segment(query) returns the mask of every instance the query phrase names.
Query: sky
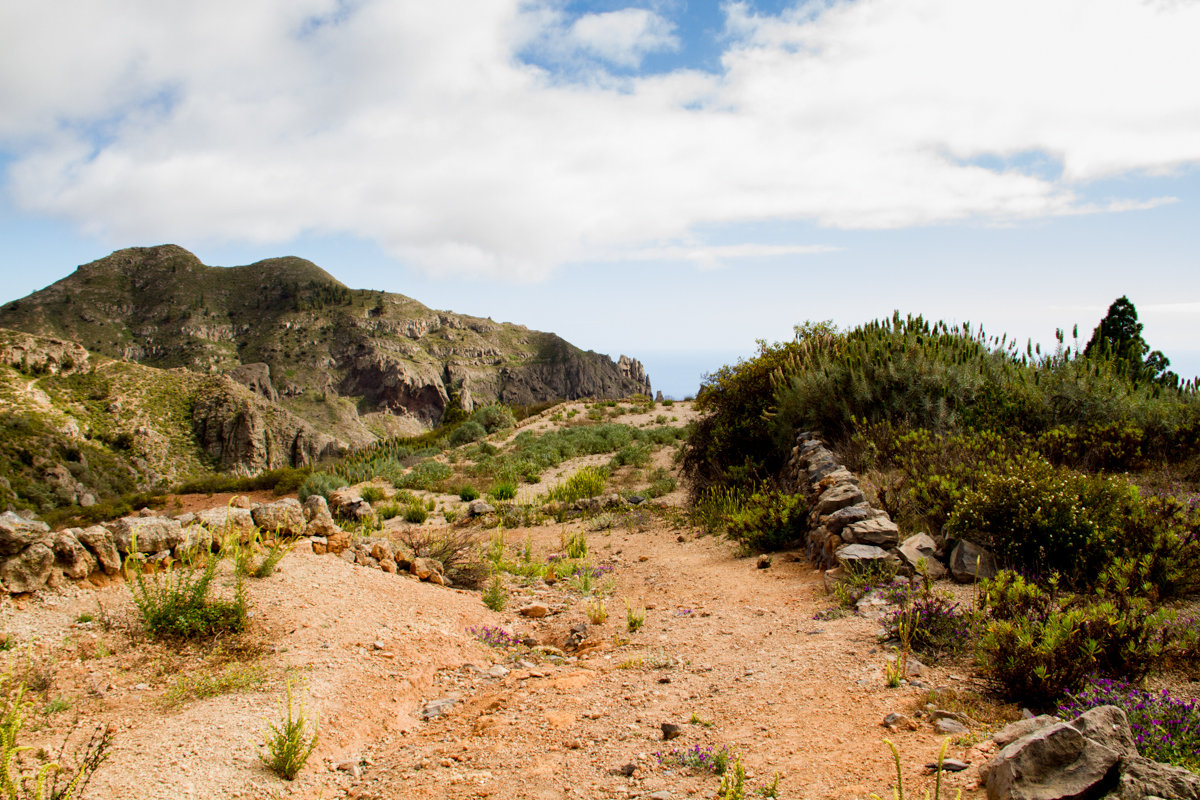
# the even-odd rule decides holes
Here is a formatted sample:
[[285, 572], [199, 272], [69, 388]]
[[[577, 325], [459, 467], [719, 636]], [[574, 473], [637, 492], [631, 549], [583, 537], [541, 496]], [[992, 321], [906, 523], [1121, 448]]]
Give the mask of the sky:
[[680, 0], [274, 0], [165, 3], [160, 0], [5, 0], [0, 18], [0, 303], [24, 296], [121, 247], [176, 243], [213, 265], [233, 266], [283, 254], [309, 258], [351, 287], [400, 292], [435, 307], [551, 330], [584, 349], [642, 359], [656, 388], [675, 398], [694, 394], [704, 373], [754, 352], [757, 340], [787, 340], [798, 322], [829, 319], [846, 328], [900, 311], [1052, 344], [1058, 327], [1086, 339], [1113, 299], [1126, 294], [1137, 306], [1146, 339], [1185, 378], [1200, 374], [1200, 52], [1200, 0], [862, 0], [707, 2]]

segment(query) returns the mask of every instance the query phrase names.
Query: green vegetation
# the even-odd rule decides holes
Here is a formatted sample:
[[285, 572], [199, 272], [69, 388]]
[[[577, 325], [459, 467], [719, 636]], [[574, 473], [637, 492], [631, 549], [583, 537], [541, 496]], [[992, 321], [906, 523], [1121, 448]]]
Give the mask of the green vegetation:
[[319, 727], [317, 720], [313, 720], [310, 733], [304, 700], [300, 700], [299, 707], [295, 708], [292, 685], [289, 680], [286, 691], [286, 701], [281, 703], [281, 718], [278, 723], [270, 723], [264, 738], [266, 752], [261, 754], [262, 762], [280, 777], [292, 781], [302, 768], [318, 743]]
[[595, 467], [585, 467], [575, 473], [548, 493], [547, 499], [569, 504], [581, 499], [596, 497], [604, 492], [605, 485], [608, 475], [607, 470]]
[[[233, 599], [212, 598], [211, 589], [221, 557], [207, 554], [186, 559], [177, 565], [148, 573], [146, 566], [137, 558], [126, 558], [125, 564], [131, 595], [147, 632], [154, 637], [189, 639], [202, 639], [225, 633], [238, 633], [245, 629], [248, 617], [248, 603], [238, 570]], [[197, 564], [198, 560], [204, 561], [203, 566]]]
[[[1131, 302], [1121, 297], [1097, 327], [1086, 348], [1059, 332], [1053, 353], [975, 328], [898, 315], [842, 332], [825, 322], [798, 327], [792, 342], [759, 345], [758, 355], [708, 375], [696, 403], [705, 414], [687, 437], [681, 463], [694, 502], [693, 518], [705, 531], [729, 535], [748, 549], [769, 549], [802, 539], [807, 510], [775, 485], [800, 430], [816, 431], [870, 485], [880, 505], [907, 531], [927, 530], [949, 549], [962, 538], [988, 548], [1006, 571], [979, 587], [980, 607], [970, 614], [930, 591], [897, 595], [902, 611], [888, 624], [903, 646], [927, 659], [956, 653], [961, 642], [974, 642], [979, 667], [1006, 698], [1047, 709], [1065, 694], [1079, 691], [1089, 675], [1136, 682], [1154, 670], [1195, 663], [1200, 635], [1162, 604], [1200, 591], [1200, 395], [1195, 381], [1182, 382], [1166, 369], [1166, 357], [1148, 348]], [[890, 575], [853, 575], [837, 589], [842, 605], [851, 606], [869, 587], [884, 587]]]

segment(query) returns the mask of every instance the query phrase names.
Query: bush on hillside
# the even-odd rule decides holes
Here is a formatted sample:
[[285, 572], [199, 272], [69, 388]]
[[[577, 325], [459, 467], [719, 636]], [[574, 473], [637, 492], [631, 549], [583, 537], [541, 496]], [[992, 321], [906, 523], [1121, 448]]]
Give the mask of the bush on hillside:
[[473, 420], [468, 420], [456, 428], [448, 439], [448, 444], [455, 447], [477, 441], [487, 435], [487, 432], [482, 424]]
[[312, 495], [319, 495], [327, 499], [332, 492], [340, 488], [346, 487], [350, 484], [344, 477], [326, 472], [316, 472], [308, 476], [301, 485], [298, 491], [298, 499], [302, 502]]
[[741, 505], [726, 516], [725, 523], [726, 535], [739, 543], [746, 552], [767, 552], [779, 550], [802, 541], [807, 529], [808, 504], [802, 495], [784, 492], [764, 486], [747, 497]]

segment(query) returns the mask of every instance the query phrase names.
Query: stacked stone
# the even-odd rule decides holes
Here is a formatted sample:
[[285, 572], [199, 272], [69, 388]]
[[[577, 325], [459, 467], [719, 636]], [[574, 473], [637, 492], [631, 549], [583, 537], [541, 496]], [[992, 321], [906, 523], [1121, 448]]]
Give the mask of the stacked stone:
[[[144, 562], [163, 563], [197, 549], [210, 550], [232, 535], [246, 542], [255, 528], [282, 537], [305, 537], [315, 554], [335, 554], [352, 563], [445, 585], [450, 583], [440, 562], [417, 557], [382, 538], [353, 540], [335, 521], [323, 496], [311, 495], [303, 506], [293, 497], [253, 506], [242, 497], [242, 504], [191, 512], [173, 517], [158, 515], [149, 510], [102, 524], [53, 532], [40, 520], [25, 518], [11, 511], [0, 514], [0, 591], [18, 595], [60, 585], [66, 578], [101, 583], [120, 572], [124, 560], [132, 556]], [[356, 495], [340, 497], [340, 508], [353, 508], [360, 519], [371, 506]]]
[[835, 569], [848, 562], [886, 561], [902, 568], [913, 568], [922, 557], [937, 578], [942, 566], [933, 559], [935, 544], [927, 534], [917, 534], [901, 542], [899, 528], [884, 510], [873, 507], [867, 500], [859, 485], [858, 480], [812, 432], [802, 432], [798, 435], [787, 466], [787, 475], [795, 491], [807, 493], [811, 502], [807, 540], [807, 553], [813, 564], [823, 569]]

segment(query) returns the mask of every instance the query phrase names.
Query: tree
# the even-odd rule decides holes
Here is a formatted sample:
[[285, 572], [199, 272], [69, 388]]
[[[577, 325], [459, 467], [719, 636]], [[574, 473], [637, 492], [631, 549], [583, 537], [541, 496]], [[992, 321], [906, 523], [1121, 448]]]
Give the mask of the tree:
[[1156, 380], [1174, 376], [1166, 370], [1170, 362], [1160, 350], [1151, 351], [1142, 336], [1143, 325], [1139, 322], [1135, 306], [1125, 295], [1111, 303], [1106, 315], [1095, 329], [1084, 351], [1084, 356], [1091, 358], [1108, 358], [1114, 360], [1133, 377]]

